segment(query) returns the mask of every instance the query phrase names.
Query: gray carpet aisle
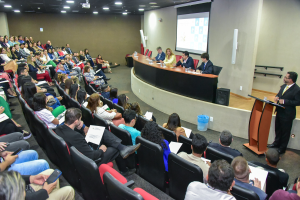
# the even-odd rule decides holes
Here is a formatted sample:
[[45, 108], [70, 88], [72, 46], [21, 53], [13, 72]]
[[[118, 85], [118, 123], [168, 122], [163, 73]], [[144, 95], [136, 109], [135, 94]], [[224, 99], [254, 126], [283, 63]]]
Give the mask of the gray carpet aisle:
[[[106, 76], [110, 78], [109, 84], [118, 88], [118, 94], [126, 94], [129, 98], [129, 103], [135, 102], [139, 102], [143, 112], [152, 111], [157, 120], [157, 123], [161, 125], [167, 121], [170, 113], [166, 114], [156, 109], [155, 109], [141, 101], [137, 96], [135, 96], [131, 90], [130, 71], [132, 69], [125, 66], [120, 66], [112, 69], [113, 74], [106, 73]], [[293, 182], [296, 177], [300, 175], [300, 168], [295, 166], [300, 166], [300, 151], [292, 150], [288, 149], [286, 153], [282, 156], [278, 166], [279, 168], [283, 168], [290, 176], [290, 182]], [[135, 184], [132, 188], [139, 187], [145, 190], [160, 199], [173, 199], [167, 195], [144, 180], [136, 174], [134, 174], [126, 178], [129, 180], [134, 180]], [[245, 148], [244, 148], [242, 144], [247, 142], [247, 140], [242, 138], [234, 137], [231, 147], [239, 150], [244, 156], [248, 161], [257, 161], [265, 163], [265, 156], [259, 156], [259, 157]], [[30, 131], [25, 119], [20, 105], [16, 97], [9, 100], [12, 104], [11, 108], [16, 110], [12, 111], [13, 119], [22, 125], [23, 129]], [[201, 132], [197, 130], [197, 126], [188, 122], [182, 121], [182, 126], [192, 129], [194, 133], [198, 133], [204, 135], [208, 141], [218, 142], [219, 138], [219, 132], [211, 130], [207, 130], [206, 132]], [[33, 136], [27, 140], [30, 144], [32, 149], [37, 151], [40, 159], [44, 159], [47, 160], [51, 168], [56, 169], [57, 167], [51, 162], [43, 151], [38, 145], [36, 141]], [[63, 186], [70, 185], [62, 176], [60, 179], [60, 185]], [[82, 198], [77, 191], [75, 198], [77, 200], [82, 200]], [[176, 112], [176, 109], [173, 110]]]

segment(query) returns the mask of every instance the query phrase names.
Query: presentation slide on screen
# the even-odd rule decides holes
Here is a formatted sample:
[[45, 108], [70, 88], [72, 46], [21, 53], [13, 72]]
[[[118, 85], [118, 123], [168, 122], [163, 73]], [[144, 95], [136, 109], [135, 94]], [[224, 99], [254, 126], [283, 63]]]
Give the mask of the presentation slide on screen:
[[181, 51], [188, 51], [191, 53], [201, 54], [205, 52], [207, 52], [208, 34], [209, 20], [209, 12], [204, 12], [202, 13], [196, 13], [192, 14], [178, 15], [177, 20], [177, 33], [176, 46], [176, 50]]

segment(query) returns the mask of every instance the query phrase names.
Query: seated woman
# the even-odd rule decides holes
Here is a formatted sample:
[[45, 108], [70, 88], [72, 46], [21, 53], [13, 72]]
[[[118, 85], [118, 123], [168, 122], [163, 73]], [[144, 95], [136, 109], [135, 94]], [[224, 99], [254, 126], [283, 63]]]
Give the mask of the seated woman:
[[95, 76], [95, 74], [91, 73], [91, 70], [89, 66], [85, 66], [84, 68], [83, 75], [86, 79], [87, 81], [96, 85], [96, 87], [98, 87], [106, 83], [105, 82], [105, 81], [98, 76]]
[[75, 100], [77, 101], [77, 93], [80, 88], [79, 88], [78, 84], [72, 84], [70, 88], [69, 96]]
[[33, 47], [33, 45], [30, 41], [30, 43], [28, 43], [28, 50], [32, 52], [33, 54], [37, 52], [36, 51]]
[[13, 46], [11, 47], [10, 47], [12, 58], [12, 59], [17, 61], [18, 60], [22, 60], [25, 59], [20, 56], [22, 55], [16, 52], [16, 48]]
[[110, 99], [113, 103], [118, 104], [118, 89], [116, 88], [111, 88], [110, 93], [109, 101]]
[[[130, 109], [136, 112], [136, 114], [141, 116], [145, 117], [142, 112], [142, 111], [138, 102], [133, 102], [135, 103], [130, 104], [129, 110]], [[151, 121], [155, 121], [156, 123], [156, 117], [155, 119], [154, 115], [152, 115], [152, 119], [149, 120]]]
[[28, 48], [28, 43], [25, 43], [24, 45], [24, 49], [23, 49], [26, 53], [30, 54], [30, 50]]
[[0, 55], [1, 59], [5, 61], [5, 63], [7, 63], [11, 61], [13, 59], [9, 58], [9, 56], [7, 54], [6, 48], [0, 48], [1, 55], [0, 53]]
[[85, 56], [84, 52], [81, 50], [79, 52], [79, 60], [83, 62], [87, 61], [88, 60]]
[[57, 59], [53, 52], [54, 49], [49, 49], [47, 50], [48, 56], [52, 62], [53, 61], [56, 65], [59, 63], [59, 59]]
[[[101, 65], [100, 64], [102, 65], [102, 70], [103, 68], [103, 67], [107, 67], [109, 73], [112, 73], [111, 70], [110, 66], [108, 61], [103, 60], [102, 56], [101, 55], [98, 55], [97, 59], [96, 57], [96, 64], [99, 65], [97, 64]], [[117, 65], [117, 63], [114, 64]]]
[[14, 41], [14, 37], [12, 35], [9, 39], [8, 43], [10, 46], [11, 47], [15, 45], [16, 43]]
[[170, 149], [168, 141], [164, 139], [162, 134], [156, 122], [152, 121], [148, 122], [147, 122], [141, 132], [141, 137], [150, 141], [161, 146], [163, 150], [163, 156], [165, 167], [165, 171], [168, 171], [168, 157], [171, 152]]
[[177, 140], [178, 142], [178, 137], [181, 135], [185, 137], [187, 137], [184, 129], [182, 127], [181, 129], [181, 124], [179, 115], [176, 113], [174, 113], [169, 116], [168, 122], [163, 124], [163, 127], [172, 131], [175, 132]]
[[39, 48], [37, 44], [38, 43], [33, 43], [33, 48], [35, 51], [35, 53], [38, 52], [42, 51], [44, 49]]
[[83, 89], [81, 89], [77, 91], [77, 100], [79, 104], [83, 104], [88, 101], [88, 96], [85, 90]]
[[20, 44], [19, 40], [17, 36], [15, 36], [14, 40], [15, 44], [21, 45]]
[[57, 50], [57, 53], [60, 58], [61, 59], [62, 59], [66, 56], [65, 55], [59, 47]]
[[41, 54], [41, 60], [44, 61], [45, 64], [48, 65], [52, 65], [52, 67], [56, 67], [57, 65], [52, 61], [48, 55], [48, 54], [47, 50], [43, 50], [43, 54]]
[[94, 63], [92, 58], [89, 53], [89, 50], [88, 49], [84, 49], [84, 53], [86, 58], [90, 63], [92, 67], [94, 67]]
[[49, 75], [49, 72], [45, 70], [44, 73], [41, 73], [41, 69], [43, 69], [47, 66], [39, 66], [35, 63], [36, 59], [36, 58], [32, 56], [28, 56], [27, 59], [27, 63], [29, 68], [29, 72], [36, 72], [37, 74], [36, 73], [38, 80], [41, 77], [45, 79], [48, 83], [50, 87], [51, 86], [54, 84], [52, 84], [52, 80]]
[[39, 51], [43, 51], [44, 50], [42, 46], [40, 45], [42, 45], [40, 41], [39, 41], [36, 43], [39, 50]]
[[108, 125], [112, 123], [117, 126], [120, 124], [125, 124], [125, 122], [123, 118], [122, 119], [122, 114], [117, 112], [115, 109], [109, 110], [105, 110], [103, 107], [103, 103], [100, 99], [100, 98], [99, 94], [95, 93], [89, 97], [89, 99], [87, 105], [86, 104], [82, 104], [88, 108], [93, 113], [97, 115], [107, 121]]
[[74, 84], [73, 80], [72, 79], [67, 79], [65, 82], [65, 84], [64, 91], [67, 92], [65, 93], [69, 95], [70, 93], [70, 89], [72, 84]]
[[118, 105], [123, 107], [124, 109], [125, 110], [129, 108], [130, 106], [129, 102], [128, 104], [129, 97], [124, 94], [120, 94], [122, 95], [119, 95], [118, 100], [118, 104], [117, 102]]
[[12, 55], [9, 47], [6, 48], [7, 54], [7, 56], [11, 59], [12, 59]]
[[68, 54], [68, 53], [65, 48], [66, 47], [62, 47], [61, 50], [65, 56], [66, 55]]
[[65, 74], [61, 73], [59, 75], [58, 73], [57, 80], [58, 78], [58, 83], [62, 89], [65, 89], [65, 82], [68, 78], [69, 77]]
[[4, 120], [5, 121], [0, 122], [0, 135], [5, 134], [9, 134], [15, 132], [19, 132], [23, 133], [24, 137], [24, 139], [27, 139], [31, 137], [31, 133], [28, 132], [24, 130], [23, 131], [20, 129], [21, 125], [17, 123], [17, 122], [12, 119], [12, 116], [9, 105], [0, 95], [0, 114], [4, 114], [3, 113], [7, 115], [8, 119]]
[[160, 61], [161, 63], [170, 64], [173, 66], [176, 65], [176, 56], [175, 56], [170, 48], [167, 48], [166, 51], [166, 56], [164, 61]]
[[4, 43], [6, 48], [9, 48], [10, 46], [8, 42], [8, 39], [6, 38], [4, 38], [4, 42], [2, 43]]

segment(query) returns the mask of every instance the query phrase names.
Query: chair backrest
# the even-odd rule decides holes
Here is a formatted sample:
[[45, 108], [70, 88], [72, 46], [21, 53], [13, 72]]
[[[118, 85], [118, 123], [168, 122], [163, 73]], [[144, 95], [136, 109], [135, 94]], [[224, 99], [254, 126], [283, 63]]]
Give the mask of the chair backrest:
[[135, 128], [140, 131], [142, 131], [143, 128], [146, 123], [150, 121], [149, 120], [140, 115], [138, 115], [136, 121], [136, 123], [134, 127]]
[[146, 49], [145, 54], [143, 55], [147, 55], [149, 50], [150, 49]]
[[95, 162], [81, 153], [73, 146], [70, 149], [71, 158], [78, 173], [80, 178], [80, 183], [81, 189], [83, 196], [84, 199], [92, 199], [90, 200], [99, 199], [106, 199], [106, 197], [104, 187], [101, 180], [99, 171], [98, 167]]
[[94, 84], [93, 85], [89, 84], [89, 87], [93, 95], [93, 93], [98, 93], [93, 86]]
[[178, 200], [184, 200], [186, 192], [188, 186], [191, 182], [196, 181], [203, 182], [203, 174], [202, 169], [198, 166], [190, 162], [189, 162], [173, 153], [170, 153], [168, 159], [168, 167], [169, 173], [168, 171], [170, 181], [169, 182], [169, 195], [175, 199]]
[[118, 127], [113, 124], [110, 125], [111, 133], [112, 133], [117, 137], [122, 140], [122, 144], [127, 146], [129, 145], [133, 145], [132, 140], [130, 133], [126, 130], [122, 129]]
[[176, 57], [176, 62], [178, 62], [180, 60], [182, 56], [180, 55], [175, 55]]
[[90, 125], [94, 124], [94, 119], [92, 115], [92, 112], [87, 108], [83, 105], [81, 105], [82, 117], [82, 121], [83, 121], [85, 125], [89, 127]]
[[114, 200], [129, 200], [127, 199], [134, 200], [143, 200], [143, 197], [138, 193], [127, 187], [114, 178], [109, 172], [105, 172], [103, 177], [105, 189], [106, 189], [109, 199]]
[[149, 51], [147, 55], [149, 57], [153, 56], [152, 55], [152, 51]]
[[51, 130], [49, 132], [49, 139], [52, 146], [55, 146], [54, 150], [57, 156], [60, 163], [60, 167], [59, 167], [63, 174], [64, 178], [74, 187], [78, 190], [81, 191], [79, 180], [79, 177], [75, 168], [75, 166], [72, 161], [69, 148], [64, 140], [59, 136]]
[[191, 146], [192, 144], [192, 139], [185, 137], [181, 135], [178, 138], [178, 142], [181, 143], [182, 143], [182, 145], [179, 150], [178, 153], [182, 152], [186, 152], [187, 154], [191, 154], [192, 152]]
[[[34, 124], [34, 118], [35, 114], [31, 108], [26, 104], [24, 100], [23, 99], [24, 103], [24, 109], [25, 115], [24, 115], [31, 131], [34, 136], [35, 136], [38, 143], [43, 141], [38, 141], [41, 139], [43, 138], [38, 137], [37, 139], [36, 135], [37, 137], [36, 132], [36, 128]], [[21, 105], [23, 104], [22, 102]]]
[[63, 98], [65, 101], [65, 105], [67, 109], [71, 108], [71, 102], [70, 104], [71, 98], [66, 92], [63, 92]]
[[198, 67], [199, 60], [197, 59], [193, 59], [194, 63], [194, 67], [196, 71], [197, 65]]
[[234, 158], [232, 155], [224, 153], [213, 148], [209, 146], [208, 145], [206, 152], [206, 158], [212, 161], [210, 162], [212, 163], [216, 160], [223, 159], [227, 161], [229, 163], [231, 163]]
[[216, 66], [214, 64], [213, 69], [213, 74], [215, 75], [219, 75], [222, 69], [222, 67]]
[[[29, 75], [35, 80], [37, 80], [37, 76], [36, 72], [28, 72]], [[39, 77], [40, 79], [38, 80], [41, 80], [41, 76]]]
[[113, 108], [117, 110], [117, 112], [121, 113], [123, 117], [124, 110], [125, 109], [121, 106], [117, 104], [113, 104]]
[[109, 130], [109, 126], [107, 122], [107, 121], [95, 114], [94, 116], [93, 114], [94, 121], [93, 125], [99, 126], [103, 126], [104, 127], [108, 130]]
[[231, 193], [236, 199], [237, 200], [260, 200], [260, 199], [256, 193], [254, 191], [250, 190], [247, 189], [236, 185], [235, 184], [232, 188]]
[[139, 135], [136, 139], [136, 144], [141, 143], [141, 145], [137, 153], [139, 162], [139, 167], [138, 174], [147, 181], [156, 187], [163, 191], [165, 191], [165, 170], [163, 154], [163, 150], [161, 146], [145, 139], [140, 136]]
[[76, 108], [80, 109], [81, 107], [82, 106], [78, 103], [80, 102], [78, 102], [72, 98], [69, 98], [69, 104], [71, 108]]
[[108, 99], [104, 98], [103, 101], [103, 105], [107, 104], [107, 106], [111, 109], [113, 109], [114, 105], [114, 103]]
[[170, 143], [171, 141], [176, 142], [177, 142], [176, 135], [174, 132], [159, 125], [159, 127], [165, 139]]

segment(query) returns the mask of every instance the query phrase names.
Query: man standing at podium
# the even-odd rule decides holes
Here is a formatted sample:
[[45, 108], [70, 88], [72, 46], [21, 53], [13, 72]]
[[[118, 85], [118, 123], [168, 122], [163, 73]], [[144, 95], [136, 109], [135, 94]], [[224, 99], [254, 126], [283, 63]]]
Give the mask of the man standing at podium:
[[293, 121], [296, 116], [296, 106], [300, 106], [300, 89], [296, 82], [298, 75], [296, 72], [287, 72], [284, 78], [284, 85], [282, 85], [279, 91], [274, 100], [276, 102], [281, 105], [285, 107], [285, 109], [280, 107], [276, 107], [275, 131], [276, 136], [275, 137], [275, 141], [270, 145], [267, 146], [270, 148], [278, 148], [278, 152], [281, 154], [285, 153], [289, 140], [291, 132]]

